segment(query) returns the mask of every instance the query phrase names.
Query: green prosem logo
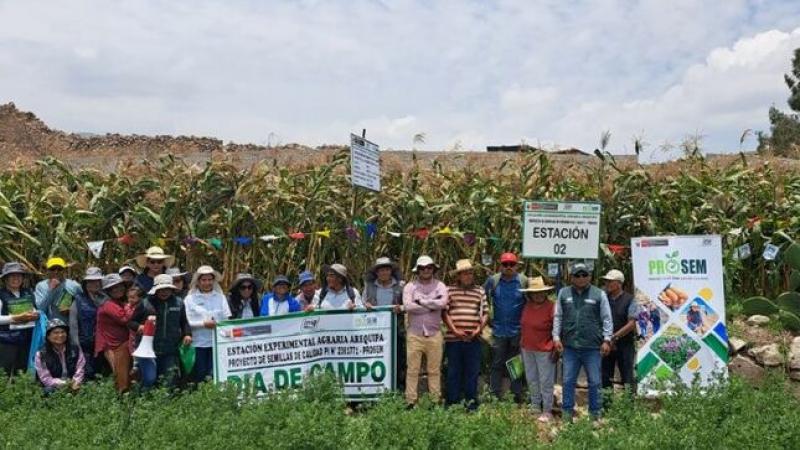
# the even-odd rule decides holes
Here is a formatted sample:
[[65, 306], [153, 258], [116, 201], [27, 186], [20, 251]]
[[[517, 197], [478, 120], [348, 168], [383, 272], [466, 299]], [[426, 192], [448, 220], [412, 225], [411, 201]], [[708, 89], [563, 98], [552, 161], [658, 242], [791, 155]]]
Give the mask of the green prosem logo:
[[649, 260], [648, 265], [649, 275], [667, 275], [690, 274], [707, 274], [707, 263], [705, 259], [679, 259], [679, 252], [677, 250], [670, 254], [666, 254], [666, 259]]

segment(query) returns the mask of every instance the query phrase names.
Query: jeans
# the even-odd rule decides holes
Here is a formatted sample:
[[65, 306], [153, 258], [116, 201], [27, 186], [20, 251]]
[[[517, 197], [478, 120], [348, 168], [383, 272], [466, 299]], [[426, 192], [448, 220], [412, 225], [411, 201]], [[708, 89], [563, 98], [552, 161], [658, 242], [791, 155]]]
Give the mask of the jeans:
[[617, 343], [615, 347], [607, 356], [602, 359], [602, 386], [604, 389], [612, 387], [612, 380], [616, 366], [618, 368], [624, 385], [629, 389], [631, 393], [635, 394], [636, 390], [636, 383], [634, 375], [634, 369], [636, 353], [633, 341], [628, 342]]
[[476, 339], [469, 342], [459, 341], [445, 342], [445, 353], [447, 360], [446, 389], [446, 405], [458, 404], [463, 400], [467, 401], [467, 406], [471, 411], [478, 407], [478, 379], [482, 354], [480, 341]]
[[528, 351], [523, 349], [522, 354], [525, 370], [525, 374], [528, 384], [532, 409], [537, 412], [551, 413], [554, 401], [554, 386], [556, 370], [556, 364], [552, 361], [551, 352]]
[[140, 374], [141, 388], [148, 389], [155, 385], [157, 378], [157, 360], [152, 358], [134, 358]]
[[[520, 335], [511, 337], [502, 337], [494, 336], [491, 348], [492, 350], [492, 359], [490, 379], [490, 388], [493, 394], [498, 398], [503, 397], [502, 386], [503, 377], [508, 376], [506, 364], [507, 361], [520, 353]], [[511, 381], [511, 391], [513, 392], [515, 401], [520, 404], [523, 400], [522, 391], [524, 380], [519, 379]]]
[[195, 347], [196, 355], [195, 364], [192, 372], [191, 379], [196, 383], [204, 382], [208, 378], [213, 377], [213, 349], [210, 347]]
[[565, 346], [563, 358], [564, 370], [563, 395], [563, 410], [564, 414], [571, 417], [574, 413], [575, 399], [575, 392], [578, 375], [581, 367], [585, 369], [587, 377], [589, 392], [589, 411], [592, 416], [597, 417], [600, 415], [602, 406], [601, 389], [601, 355], [599, 349], [577, 349]]

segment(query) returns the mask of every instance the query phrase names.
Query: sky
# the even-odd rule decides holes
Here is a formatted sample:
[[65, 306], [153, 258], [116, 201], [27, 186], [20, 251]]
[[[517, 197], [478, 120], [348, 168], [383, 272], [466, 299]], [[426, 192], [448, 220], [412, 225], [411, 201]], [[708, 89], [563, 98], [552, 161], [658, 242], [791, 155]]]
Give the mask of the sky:
[[[792, 51], [800, 46], [800, 0], [623, 0], [391, 1], [387, 0], [271, 1], [138, 0], [134, 1], [54, 1], [0, 0], [0, 101], [34, 113], [52, 127], [69, 132], [159, 134], [211, 136], [240, 143], [271, 144], [348, 144], [350, 133], [366, 128], [368, 138], [385, 149], [482, 150], [488, 145], [528, 144], [548, 148], [578, 148], [590, 151], [598, 146], [603, 131], [612, 133], [607, 151], [632, 154], [634, 138], [645, 142], [645, 157], [655, 160], [674, 153], [686, 136], [700, 136], [702, 148], [711, 153], [750, 151], [758, 144], [751, 134], [740, 144], [744, 130], [769, 130], [767, 111], [772, 105], [785, 110], [788, 91], [782, 75], [790, 70]], [[414, 135], [424, 133], [424, 142], [414, 143]]]

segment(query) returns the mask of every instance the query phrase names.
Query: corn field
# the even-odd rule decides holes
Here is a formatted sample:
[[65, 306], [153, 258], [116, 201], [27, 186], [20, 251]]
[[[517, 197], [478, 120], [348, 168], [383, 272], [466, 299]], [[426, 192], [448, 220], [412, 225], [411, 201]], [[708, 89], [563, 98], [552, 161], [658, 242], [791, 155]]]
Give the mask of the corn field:
[[[112, 271], [154, 244], [177, 256], [180, 266], [191, 269], [208, 262], [223, 271], [227, 282], [239, 271], [251, 271], [266, 280], [279, 273], [295, 276], [305, 268], [317, 271], [322, 264], [344, 262], [357, 280], [376, 257], [385, 255], [396, 259], [407, 275], [419, 254], [430, 254], [445, 270], [453, 267], [456, 259], [469, 258], [479, 263], [485, 253], [495, 261], [502, 251], [520, 251], [522, 200], [598, 200], [603, 203], [602, 243], [629, 245], [629, 238], [642, 235], [719, 233], [723, 236], [727, 289], [738, 296], [754, 293], [773, 294], [783, 289], [786, 276], [780, 260], [766, 262], [760, 255], [767, 242], [786, 247], [798, 233], [800, 212], [800, 176], [776, 171], [767, 164], [751, 167], [744, 157], [725, 167], [714, 167], [701, 158], [691, 159], [679, 173], [658, 176], [650, 169], [639, 166], [621, 168], [608, 153], [598, 160], [559, 171], [546, 153], [537, 152], [515, 155], [496, 171], [472, 164], [452, 170], [435, 161], [426, 168], [415, 159], [412, 166], [384, 171], [381, 194], [352, 188], [348, 177], [349, 153], [340, 152], [323, 165], [280, 167], [263, 162], [244, 171], [226, 162], [212, 162], [200, 168], [169, 156], [134, 167], [121, 167], [109, 173], [92, 169], [74, 170], [54, 158], [41, 161], [35, 166], [0, 172], [0, 259], [21, 261], [39, 273], [46, 257], [59, 254], [76, 263], [71, 270], [76, 278], [88, 263]], [[630, 275], [629, 252], [616, 253], [603, 250], [596, 264], [597, 272], [618, 266]], [[108, 240], [99, 261], [87, 250], [86, 241]], [[524, 267], [528, 274], [546, 273], [545, 261], [527, 260]], [[737, 246], [750, 242], [753, 256], [741, 261], [733, 256]], [[413, 233], [425, 227], [429, 236], [393, 236], [387, 232]], [[364, 224], [377, 225], [377, 234], [365, 233]], [[257, 237], [271, 235], [284, 237], [267, 243]], [[305, 232], [305, 239], [289, 239], [288, 233]], [[313, 233], [331, 229], [330, 238]], [[234, 241], [238, 237], [251, 237], [253, 242]], [[447, 226], [453, 233], [435, 234]], [[488, 273], [496, 269], [493, 263], [483, 269]], [[474, 233], [477, 239], [464, 239], [464, 234]]]

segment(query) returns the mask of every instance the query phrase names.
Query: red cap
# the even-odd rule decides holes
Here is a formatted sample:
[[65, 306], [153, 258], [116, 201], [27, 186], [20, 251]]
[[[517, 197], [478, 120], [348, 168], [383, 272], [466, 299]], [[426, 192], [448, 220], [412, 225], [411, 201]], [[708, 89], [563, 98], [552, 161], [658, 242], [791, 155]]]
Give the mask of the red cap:
[[518, 259], [516, 255], [514, 253], [506, 252], [501, 255], [500, 260], [500, 264], [509, 262], [518, 263]]

